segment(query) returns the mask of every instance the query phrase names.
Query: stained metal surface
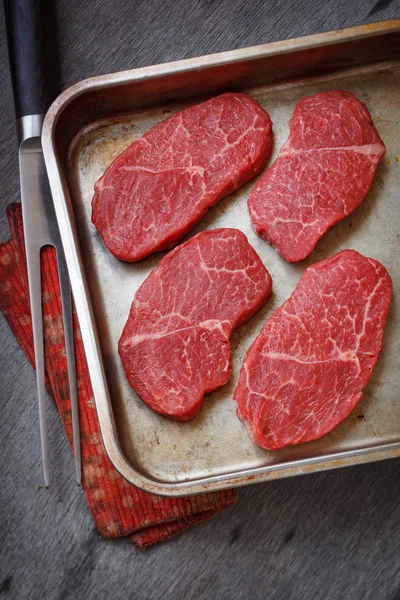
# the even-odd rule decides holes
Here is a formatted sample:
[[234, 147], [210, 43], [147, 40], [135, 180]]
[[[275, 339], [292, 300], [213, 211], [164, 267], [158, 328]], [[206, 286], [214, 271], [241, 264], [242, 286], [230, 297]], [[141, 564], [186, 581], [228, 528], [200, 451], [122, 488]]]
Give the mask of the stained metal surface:
[[[167, 495], [180, 495], [212, 490], [400, 455], [400, 325], [397, 295], [400, 285], [400, 213], [398, 209], [400, 182], [400, 20], [346, 30], [95, 78], [79, 83], [62, 94], [51, 107], [44, 124], [43, 147], [88, 362], [95, 401], [106, 448], [113, 463], [129, 481], [150, 492]], [[121, 263], [109, 253], [90, 220], [93, 185], [114, 157], [154, 124], [185, 107], [228, 89], [242, 90], [257, 100], [271, 115], [275, 137], [273, 160], [288, 135], [288, 122], [297, 101], [303, 96], [334, 87], [350, 91], [366, 103], [388, 151], [377, 171], [372, 188], [358, 210], [327, 233], [309, 258], [299, 264], [288, 264], [252, 230], [245, 202], [254, 180], [215, 206], [189, 235], [211, 227], [237, 227], [245, 233], [274, 279], [273, 299], [231, 337], [233, 373], [230, 383], [206, 397], [200, 415], [188, 423], [174, 423], [148, 410], [127, 383], [116, 348], [135, 291], [161, 258], [161, 253], [134, 264]], [[232, 396], [244, 354], [273, 310], [290, 295], [307, 265], [350, 247], [381, 261], [389, 269], [394, 285], [394, 296], [385, 331], [384, 349], [358, 407], [345, 422], [318, 441], [273, 452], [263, 451], [252, 443], [243, 424], [236, 418]]]

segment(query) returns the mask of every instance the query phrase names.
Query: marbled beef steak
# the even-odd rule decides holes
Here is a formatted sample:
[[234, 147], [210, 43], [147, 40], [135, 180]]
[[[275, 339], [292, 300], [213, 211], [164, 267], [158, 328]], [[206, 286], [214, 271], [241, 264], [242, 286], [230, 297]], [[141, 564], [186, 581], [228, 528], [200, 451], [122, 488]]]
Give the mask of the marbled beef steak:
[[246, 355], [234, 397], [238, 405], [238, 415], [246, 423], [255, 444], [271, 450], [316, 439], [330, 431], [349, 415], [360, 399], [382, 347], [383, 330], [392, 294], [392, 283], [387, 271], [380, 263], [353, 250], [346, 250], [311, 266], [305, 271], [293, 293], [272, 315]]
[[259, 173], [270, 156], [273, 138], [271, 122], [266, 111], [247, 95], [239, 93], [227, 93], [182, 111], [156, 125], [119, 155], [95, 184], [95, 192], [92, 202], [92, 220], [109, 250], [117, 257], [126, 261], [137, 261], [154, 252], [171, 248], [201, 219], [208, 209], [226, 195], [232, 193]]
[[271, 296], [272, 279], [243, 233], [235, 229], [215, 229], [200, 233], [176, 248], [163, 258], [137, 291], [133, 301], [128, 319], [119, 342], [119, 353], [129, 382], [143, 401], [155, 411], [178, 420], [186, 420], [196, 415], [201, 408], [203, 395], [227, 383], [231, 373], [230, 345], [229, 340], [232, 330], [247, 321]]
[[377, 166], [385, 153], [385, 147], [372, 121], [368, 109], [349, 92], [333, 90], [301, 99], [297, 104], [290, 122], [290, 135], [273, 164], [260, 179], [249, 196], [248, 205], [251, 220], [258, 234], [275, 247], [282, 257], [291, 262], [300, 261], [310, 254], [316, 243], [328, 229], [357, 208], [369, 190]]

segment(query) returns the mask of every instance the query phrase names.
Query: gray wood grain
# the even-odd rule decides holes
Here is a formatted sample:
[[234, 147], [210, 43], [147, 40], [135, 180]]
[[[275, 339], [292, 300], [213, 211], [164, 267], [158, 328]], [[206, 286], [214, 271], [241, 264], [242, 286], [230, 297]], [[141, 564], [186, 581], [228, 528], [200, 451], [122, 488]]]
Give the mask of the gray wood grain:
[[[51, 599], [87, 598], [184, 599], [226, 598], [334, 600], [400, 600], [400, 460], [274, 482], [241, 490], [239, 504], [208, 522], [142, 554], [128, 540], [104, 541], [96, 531], [81, 491], [74, 483], [73, 463], [55, 408], [49, 403], [51, 486], [49, 491], [36, 487], [42, 483], [35, 377], [2, 317], [0, 321], [0, 436], [1, 476], [0, 499], [0, 595], [8, 598]], [[92, 75], [235, 48], [400, 16], [399, 0], [276, 1], [214, 0], [164, 2], [160, 0], [90, 0], [57, 0], [57, 7], [63, 87]], [[0, 166], [0, 240], [8, 239], [4, 210], [7, 203], [18, 200], [17, 158], [12, 97], [7, 64], [4, 19], [0, 15]]]

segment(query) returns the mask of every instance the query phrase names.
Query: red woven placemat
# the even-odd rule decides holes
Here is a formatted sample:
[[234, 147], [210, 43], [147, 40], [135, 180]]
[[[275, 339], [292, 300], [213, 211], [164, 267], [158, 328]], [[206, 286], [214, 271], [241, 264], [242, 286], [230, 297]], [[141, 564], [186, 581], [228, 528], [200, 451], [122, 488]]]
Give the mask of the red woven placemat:
[[[82, 458], [83, 462], [82, 483], [87, 501], [97, 527], [102, 535], [109, 538], [127, 536], [141, 549], [172, 536], [193, 524], [206, 519], [235, 502], [237, 496], [233, 490], [174, 499], [161, 498], [139, 490], [124, 480], [109, 460], [102, 441], [77, 318], [74, 313], [75, 346], [81, 432]], [[11, 241], [0, 245], [0, 307], [10, 327], [30, 362], [34, 367], [34, 355], [21, 208], [20, 204], [12, 204], [6, 209], [11, 233]], [[55, 253], [54, 249], [48, 247], [42, 251], [42, 294], [44, 327], [46, 386], [58, 409], [70, 444], [72, 444], [72, 432], [68, 381]]]

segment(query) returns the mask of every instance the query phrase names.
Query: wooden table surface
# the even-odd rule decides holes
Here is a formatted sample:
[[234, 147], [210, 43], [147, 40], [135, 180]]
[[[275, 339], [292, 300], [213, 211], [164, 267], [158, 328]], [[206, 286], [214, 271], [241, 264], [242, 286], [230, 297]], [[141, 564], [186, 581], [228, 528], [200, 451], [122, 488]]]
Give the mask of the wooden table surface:
[[[0, 320], [0, 451], [1, 461], [0, 514], [0, 596], [5, 598], [50, 599], [189, 599], [366, 600], [400, 600], [400, 461], [391, 461], [273, 482], [240, 490], [238, 504], [207, 522], [141, 554], [128, 540], [106, 541], [96, 532], [81, 489], [74, 483], [73, 463], [55, 406], [48, 410], [51, 475], [51, 490], [36, 489], [42, 482], [35, 376], [2, 316]], [[132, 0], [56, 0], [63, 88], [89, 76], [319, 32], [400, 16], [400, 0], [298, 0], [208, 0], [192, 1]], [[0, 237], [4, 242], [9, 236], [5, 218], [5, 205], [20, 198], [13, 106], [7, 60], [4, 17], [0, 14], [0, 121]]]

